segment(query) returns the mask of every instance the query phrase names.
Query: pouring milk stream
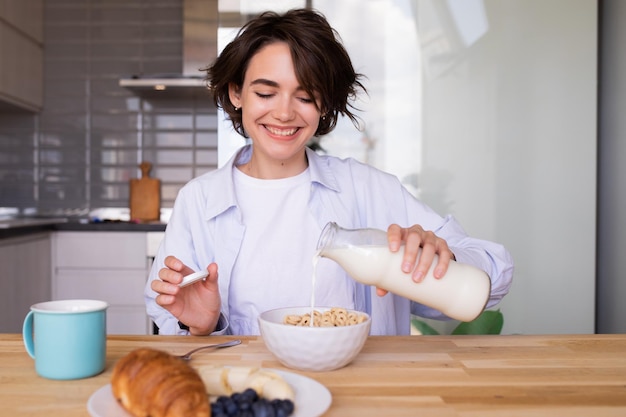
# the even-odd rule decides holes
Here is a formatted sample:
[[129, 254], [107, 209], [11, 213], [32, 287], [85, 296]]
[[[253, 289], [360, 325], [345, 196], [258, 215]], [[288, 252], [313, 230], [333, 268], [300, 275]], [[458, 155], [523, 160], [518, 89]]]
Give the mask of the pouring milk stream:
[[438, 260], [437, 255], [422, 282], [416, 283], [412, 280], [411, 273], [405, 273], [400, 269], [404, 250], [403, 247], [394, 253], [389, 250], [386, 231], [376, 229], [343, 229], [333, 222], [326, 225], [321, 234], [317, 246], [317, 252], [314, 263], [322, 256], [334, 260], [354, 279], [364, 284], [378, 287], [438, 310], [450, 317], [462, 321], [470, 321], [476, 318], [484, 309], [489, 298], [491, 282], [487, 274], [476, 267], [451, 260], [446, 273], [441, 279], [434, 278], [433, 271]]

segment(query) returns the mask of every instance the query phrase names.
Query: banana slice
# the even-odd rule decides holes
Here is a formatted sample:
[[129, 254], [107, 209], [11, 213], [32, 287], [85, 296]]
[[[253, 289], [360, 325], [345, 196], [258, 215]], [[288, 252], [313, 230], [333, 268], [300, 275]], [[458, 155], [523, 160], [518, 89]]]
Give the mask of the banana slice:
[[278, 379], [271, 379], [263, 385], [263, 391], [262, 396], [268, 400], [279, 399], [288, 399], [294, 402], [295, 394], [291, 386], [283, 379], [279, 377]]
[[228, 382], [228, 368], [222, 367], [216, 367], [204, 366], [198, 369], [197, 369], [204, 384], [208, 394], [218, 396], [225, 395], [229, 396], [232, 394], [232, 390]]
[[287, 399], [294, 400], [295, 394], [292, 387], [278, 374], [267, 370], [251, 367], [220, 367], [203, 366], [196, 368], [205, 385], [207, 393], [214, 396], [226, 395], [230, 395], [235, 392], [242, 392], [249, 388], [254, 389], [258, 395], [270, 400], [277, 399]]
[[254, 389], [258, 395], [264, 397], [264, 386], [268, 383], [277, 378], [279, 378], [279, 376], [273, 373], [262, 370], [250, 374], [246, 382], [247, 387]]
[[227, 368], [226, 367], [228, 376], [227, 380], [232, 392], [242, 392], [251, 385], [247, 382], [249, 377], [258, 371], [258, 368], [246, 367], [231, 367]]

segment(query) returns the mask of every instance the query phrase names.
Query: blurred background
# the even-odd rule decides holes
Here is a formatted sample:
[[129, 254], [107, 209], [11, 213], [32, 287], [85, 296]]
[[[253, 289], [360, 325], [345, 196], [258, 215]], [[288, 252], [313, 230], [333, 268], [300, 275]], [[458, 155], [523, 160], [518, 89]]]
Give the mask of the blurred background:
[[[0, 110], [0, 215], [86, 217], [95, 210], [106, 209], [123, 219], [128, 216], [128, 181], [139, 176], [140, 161], [153, 163], [152, 176], [161, 180], [162, 218], [165, 222], [178, 190], [186, 182], [223, 164], [242, 143], [212, 104], [198, 68], [206, 67], [242, 24], [261, 11], [311, 6], [325, 14], [342, 38], [357, 71], [365, 74], [369, 95], [360, 98], [362, 125], [357, 128], [343, 119], [333, 133], [320, 139], [321, 152], [358, 159], [397, 175], [410, 191], [443, 215], [452, 213], [471, 235], [505, 244], [516, 261], [515, 279], [510, 293], [499, 306], [504, 315], [503, 333], [585, 333], [626, 331], [626, 308], [621, 301], [626, 295], [625, 265], [619, 249], [626, 240], [624, 205], [625, 125], [620, 119], [625, 105], [625, 32], [618, 23], [626, 17], [626, 3], [616, 0], [322, 0], [295, 1], [191, 0], [34, 0], [30, 18], [42, 25], [17, 31], [26, 43], [0, 57]], [[29, 73], [5, 74], [15, 58], [34, 60]], [[456, 323], [435, 323], [444, 332]]]

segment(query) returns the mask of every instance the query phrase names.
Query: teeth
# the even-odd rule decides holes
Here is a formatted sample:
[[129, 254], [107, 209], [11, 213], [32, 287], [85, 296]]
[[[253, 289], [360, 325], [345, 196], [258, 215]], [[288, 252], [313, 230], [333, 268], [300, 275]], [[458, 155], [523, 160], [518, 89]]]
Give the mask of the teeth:
[[267, 130], [270, 132], [275, 135], [284, 136], [290, 136], [296, 133], [297, 129], [297, 128], [288, 129], [288, 130], [281, 129], [277, 129], [272, 127], [266, 126]]

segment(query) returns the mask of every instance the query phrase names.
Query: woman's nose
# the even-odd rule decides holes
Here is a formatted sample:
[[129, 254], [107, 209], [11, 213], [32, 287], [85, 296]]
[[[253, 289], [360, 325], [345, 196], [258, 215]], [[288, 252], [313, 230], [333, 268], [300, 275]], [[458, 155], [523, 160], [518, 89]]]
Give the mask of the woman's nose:
[[283, 121], [287, 121], [293, 118], [295, 113], [294, 109], [293, 104], [290, 99], [285, 98], [278, 101], [277, 105], [274, 111], [274, 117], [278, 120]]

